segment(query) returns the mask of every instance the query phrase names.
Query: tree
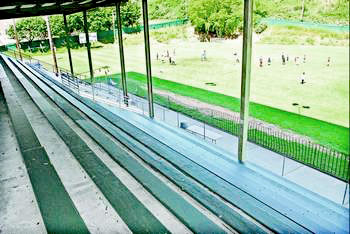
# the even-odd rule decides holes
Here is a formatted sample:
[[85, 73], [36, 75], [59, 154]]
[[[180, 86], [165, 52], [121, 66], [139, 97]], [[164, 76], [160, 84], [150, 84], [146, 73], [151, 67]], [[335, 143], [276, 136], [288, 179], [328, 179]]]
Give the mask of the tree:
[[[90, 32], [105, 31], [112, 30], [113, 24], [112, 15], [115, 8], [113, 7], [100, 7], [87, 12], [88, 20], [88, 28]], [[137, 1], [130, 1], [121, 5], [121, 10], [122, 26], [127, 27], [138, 26], [141, 15], [141, 11], [140, 6]], [[75, 13], [67, 16], [67, 20], [68, 28], [69, 33], [79, 33], [84, 32], [83, 25], [83, 17], [82, 13]], [[61, 37], [65, 35], [63, 19], [63, 15], [56, 15], [50, 17], [50, 21], [52, 26], [52, 34], [57, 37]]]
[[[46, 22], [45, 21], [42, 17], [32, 17], [28, 18], [25, 18], [16, 22], [16, 28], [19, 40], [21, 41], [24, 40], [31, 42], [35, 39], [45, 39], [47, 36]], [[7, 31], [7, 33], [11, 38], [15, 38], [13, 25], [11, 25]]]
[[132, 27], [140, 25], [141, 9], [140, 4], [137, 2], [139, 1], [130, 1], [126, 3], [121, 5], [121, 13], [122, 25], [125, 27]]
[[149, 15], [151, 19], [171, 19], [188, 18], [188, 4], [189, 0], [150, 0], [149, 3]]
[[242, 1], [238, 0], [190, 0], [189, 5], [189, 18], [192, 24], [197, 32], [202, 33], [209, 35], [224, 37], [235, 37], [239, 32], [242, 28], [243, 10], [243, 6]]

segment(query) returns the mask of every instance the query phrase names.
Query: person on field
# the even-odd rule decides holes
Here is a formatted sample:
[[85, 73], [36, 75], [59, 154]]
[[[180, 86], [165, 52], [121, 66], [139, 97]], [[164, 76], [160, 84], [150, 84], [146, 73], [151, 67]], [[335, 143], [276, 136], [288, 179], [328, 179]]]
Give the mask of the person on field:
[[306, 83], [305, 79], [306, 81], [306, 76], [305, 72], [303, 72], [300, 78], [301, 82], [301, 84], [305, 84]]
[[271, 64], [271, 58], [269, 56], [267, 62], [268, 66], [272, 65]]
[[259, 59], [259, 67], [263, 67], [263, 58], [261, 56]]
[[282, 65], [285, 65], [286, 63], [286, 59], [284, 54], [282, 51], [282, 57], [281, 55], [282, 61]]
[[156, 58], [158, 62], [159, 59], [159, 55], [157, 51]]
[[286, 55], [286, 60], [288, 63], [289, 59], [289, 55]]
[[176, 65], [176, 58], [175, 54], [172, 58], [171, 63], [171, 65]]
[[234, 64], [236, 64], [240, 62], [237, 52], [234, 52]]
[[295, 64], [298, 65], [300, 64], [299, 59], [299, 57], [297, 55], [294, 60]]
[[306, 54], [304, 54], [303, 59], [303, 63], [306, 63]]
[[206, 54], [206, 50], [203, 50], [202, 54], [201, 55], [201, 61], [206, 61], [207, 59]]
[[327, 66], [329, 67], [330, 66], [331, 58], [332, 57], [328, 57], [327, 60]]

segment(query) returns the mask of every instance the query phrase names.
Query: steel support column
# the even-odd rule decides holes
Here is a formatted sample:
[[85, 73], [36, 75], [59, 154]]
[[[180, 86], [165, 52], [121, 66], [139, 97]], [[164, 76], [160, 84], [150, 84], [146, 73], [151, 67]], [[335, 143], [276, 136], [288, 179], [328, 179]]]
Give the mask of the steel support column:
[[124, 52], [123, 47], [122, 28], [121, 18], [120, 11], [120, 4], [121, 4], [118, 0], [116, 3], [116, 14], [118, 31], [118, 35], [119, 51], [120, 57], [121, 73], [121, 77], [122, 85], [124, 100], [125, 105], [128, 106], [128, 96], [126, 78], [125, 67]]
[[[22, 57], [20, 45], [17, 32], [16, 27], [16, 23], [14, 18], [13, 20], [13, 24], [15, 37], [16, 43], [16, 47], [19, 53], [20, 58], [21, 62], [23, 60]], [[15, 56], [16, 58], [16, 55]]]
[[143, 16], [144, 31], [145, 51], [146, 62], [147, 80], [148, 96], [149, 116], [150, 118], [154, 118], [153, 94], [152, 78], [151, 71], [151, 62], [150, 51], [149, 32], [148, 15], [148, 11], [147, 0], [142, 0]]
[[74, 72], [73, 67], [72, 59], [70, 47], [69, 36], [69, 31], [67, 22], [67, 18], [66, 14], [63, 14], [64, 24], [66, 36], [65, 38], [67, 50], [68, 52], [68, 56], [70, 68], [71, 75], [74, 76]]
[[95, 102], [94, 84], [94, 75], [92, 62], [91, 53], [91, 48], [89, 40], [88, 26], [87, 19], [87, 13], [85, 9], [83, 12], [84, 29], [86, 41], [86, 45], [87, 49], [88, 59], [90, 75], [90, 79], [92, 90], [93, 99]]
[[240, 117], [240, 128], [238, 150], [238, 160], [243, 163], [246, 153], [248, 130], [249, 106], [250, 90], [251, 66], [252, 42], [252, 20], [253, 0], [244, 0], [244, 14], [243, 37], [243, 43], [242, 62], [241, 85], [241, 94]]
[[93, 78], [94, 76], [92, 63], [91, 52], [91, 48], [89, 40], [88, 26], [87, 19], [87, 14], [85, 10], [84, 9], [83, 13], [84, 29], [86, 41], [87, 52], [88, 56], [89, 69], [90, 73], [90, 78], [91, 82], [93, 82]]
[[50, 23], [49, 16], [45, 16], [45, 18], [47, 26], [48, 35], [49, 41], [50, 46], [53, 58], [54, 67], [54, 71], [57, 75], [58, 73], [58, 69], [56, 55], [55, 51], [55, 47], [53, 41], [51, 32], [51, 28]]

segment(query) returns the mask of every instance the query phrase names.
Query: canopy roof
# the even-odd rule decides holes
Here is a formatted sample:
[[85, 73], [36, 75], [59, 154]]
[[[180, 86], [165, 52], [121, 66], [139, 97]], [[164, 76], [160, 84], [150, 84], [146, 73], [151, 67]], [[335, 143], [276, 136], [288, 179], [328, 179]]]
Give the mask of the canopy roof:
[[38, 16], [42, 15], [63, 14], [70, 14], [93, 8], [104, 6], [109, 6], [113, 5], [117, 2], [124, 2], [128, 0], [0, 0], [0, 19], [6, 19], [23, 17]]

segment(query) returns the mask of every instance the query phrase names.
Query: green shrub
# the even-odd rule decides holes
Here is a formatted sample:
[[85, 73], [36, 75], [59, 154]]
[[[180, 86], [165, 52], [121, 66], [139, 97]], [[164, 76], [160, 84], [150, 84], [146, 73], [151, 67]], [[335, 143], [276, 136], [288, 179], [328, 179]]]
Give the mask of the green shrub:
[[315, 39], [313, 38], [310, 37], [306, 38], [306, 43], [310, 45], [314, 45], [315, 43]]
[[259, 34], [265, 31], [267, 28], [268, 27], [267, 24], [261, 23], [263, 24], [259, 24], [256, 28], [255, 31], [258, 35]]

